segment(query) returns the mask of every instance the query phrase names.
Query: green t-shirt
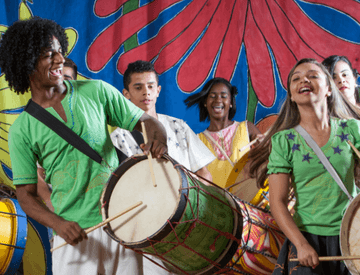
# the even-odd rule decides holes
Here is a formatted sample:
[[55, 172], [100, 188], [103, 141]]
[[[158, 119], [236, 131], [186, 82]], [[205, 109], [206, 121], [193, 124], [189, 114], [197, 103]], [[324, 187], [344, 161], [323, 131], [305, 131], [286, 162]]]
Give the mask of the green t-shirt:
[[[349, 201], [346, 195], [327, 171], [321, 163], [319, 159], [300, 134], [295, 129], [288, 129], [276, 133], [272, 138], [272, 148], [268, 165], [268, 174], [281, 173], [287, 173], [291, 174], [294, 189], [296, 198], [294, 220], [301, 231], [305, 231], [313, 234], [327, 236], [339, 236], [343, 210], [346, 208]], [[354, 197], [357, 193], [354, 182], [354, 160], [355, 156], [353, 150], [347, 142], [349, 139], [359, 150], [360, 144], [360, 122], [354, 119], [348, 120], [343, 120], [331, 118], [330, 122], [331, 128], [331, 132], [329, 140], [321, 149], [335, 169], [349, 192]]]
[[131, 131], [144, 112], [122, 96], [120, 92], [111, 85], [99, 80], [85, 80], [81, 81], [65, 81], [67, 88], [67, 94], [61, 102], [66, 114], [67, 122], [64, 121], [52, 107], [45, 109], [61, 121], [89, 144], [109, 164], [110, 168], [103, 161], [100, 165], [69, 144], [49, 128], [26, 112], [22, 113], [10, 128], [9, 145], [13, 174], [13, 183], [16, 185], [37, 183], [37, 171], [36, 160], [46, 170], [46, 182], [50, 183], [53, 189], [51, 197], [52, 203], [55, 209], [55, 213], [67, 220], [78, 222], [82, 228], [92, 227], [102, 221], [100, 206], [100, 197], [104, 186], [109, 178], [110, 174], [118, 165], [118, 159], [107, 129], [107, 124], [120, 127]]

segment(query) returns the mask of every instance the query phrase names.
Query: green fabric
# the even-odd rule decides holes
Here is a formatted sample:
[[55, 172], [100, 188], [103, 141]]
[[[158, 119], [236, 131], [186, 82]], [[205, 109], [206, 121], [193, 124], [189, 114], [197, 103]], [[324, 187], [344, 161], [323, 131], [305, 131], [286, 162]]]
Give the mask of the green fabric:
[[122, 96], [120, 92], [112, 86], [102, 81], [86, 80], [65, 82], [68, 91], [62, 102], [68, 122], [64, 122], [52, 107], [46, 109], [87, 142], [112, 168], [108, 168], [104, 161], [100, 165], [69, 144], [50, 129], [26, 112], [22, 113], [10, 128], [9, 147], [13, 173], [13, 181], [15, 185], [37, 183], [37, 173], [36, 160], [46, 170], [46, 182], [51, 183], [53, 190], [51, 198], [56, 213], [67, 220], [78, 222], [81, 227], [85, 228], [93, 226], [102, 221], [100, 209], [100, 196], [112, 170], [118, 166], [118, 159], [107, 129], [107, 124], [124, 128], [131, 131], [144, 112]]
[[[319, 159], [313, 151], [306, 143], [304, 139], [293, 129], [280, 131], [272, 137], [272, 150], [269, 158], [268, 169], [268, 174], [281, 173], [290, 173], [291, 175], [296, 198], [294, 220], [301, 231], [305, 231], [316, 235], [331, 236], [339, 235], [342, 218], [342, 213], [347, 206], [349, 201], [347, 197], [321, 163]], [[328, 143], [321, 148], [325, 155], [333, 166], [351, 195], [355, 196], [357, 192], [354, 182], [354, 160], [356, 156], [347, 141], [348, 139], [354, 144], [356, 148], [360, 148], [360, 122], [354, 119], [350, 120], [343, 120], [333, 118], [330, 120], [331, 130], [331, 134]]]

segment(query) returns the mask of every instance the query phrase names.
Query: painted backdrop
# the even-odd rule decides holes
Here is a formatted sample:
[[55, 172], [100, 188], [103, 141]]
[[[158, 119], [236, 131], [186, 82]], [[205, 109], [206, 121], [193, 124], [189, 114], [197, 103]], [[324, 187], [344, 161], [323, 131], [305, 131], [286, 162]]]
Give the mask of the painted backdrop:
[[[238, 87], [237, 105], [238, 109], [235, 119], [241, 121], [246, 119], [257, 124], [262, 123], [277, 114], [286, 94], [285, 89], [287, 74], [296, 61], [305, 57], [315, 58], [320, 61], [332, 54], [347, 55], [359, 71], [360, 67], [360, 0], [186, 0], [65, 0], [60, 1], [40, 0], [0, 0], [0, 32], [4, 33], [13, 22], [34, 16], [38, 16], [54, 20], [66, 29], [70, 45], [67, 55], [77, 63], [80, 77], [99, 79], [109, 82], [120, 90], [123, 90], [122, 76], [129, 62], [140, 59], [152, 61], [160, 76], [160, 82], [162, 89], [157, 105], [158, 112], [184, 119], [197, 134], [207, 128], [207, 123], [199, 123], [198, 111], [195, 107], [187, 110], [183, 102], [188, 95], [199, 91], [206, 81], [216, 76], [227, 78]], [[4, 75], [0, 75], [0, 182], [12, 185], [11, 166], [7, 143], [9, 127], [21, 112], [30, 95], [18, 96], [8, 88]]]

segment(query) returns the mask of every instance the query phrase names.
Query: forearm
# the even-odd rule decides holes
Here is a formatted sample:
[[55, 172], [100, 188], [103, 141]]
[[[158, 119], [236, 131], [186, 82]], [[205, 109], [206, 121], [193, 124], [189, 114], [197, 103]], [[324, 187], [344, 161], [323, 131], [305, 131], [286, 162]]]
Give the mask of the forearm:
[[[17, 187], [17, 198], [20, 204], [20, 205], [27, 215], [34, 219], [45, 226], [50, 227], [55, 229], [57, 225], [63, 221], [63, 219], [49, 210], [44, 203], [38, 200], [36, 195], [22, 188]], [[36, 190], [36, 186], [35, 187]]]

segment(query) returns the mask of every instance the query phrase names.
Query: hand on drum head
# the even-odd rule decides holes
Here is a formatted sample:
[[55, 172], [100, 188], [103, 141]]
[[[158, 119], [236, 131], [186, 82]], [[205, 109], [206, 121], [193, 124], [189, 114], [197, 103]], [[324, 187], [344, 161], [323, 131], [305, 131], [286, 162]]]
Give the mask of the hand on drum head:
[[304, 243], [306, 244], [302, 244], [300, 247], [296, 247], [298, 256], [298, 259], [301, 265], [305, 266], [309, 266], [313, 268], [314, 269], [318, 264], [319, 266], [319, 258], [317, 253], [309, 243]]
[[61, 237], [69, 244], [74, 246], [80, 242], [85, 239], [88, 239], [87, 235], [83, 229], [75, 222], [67, 221], [65, 220], [59, 224], [56, 228], [54, 228], [55, 232]]

